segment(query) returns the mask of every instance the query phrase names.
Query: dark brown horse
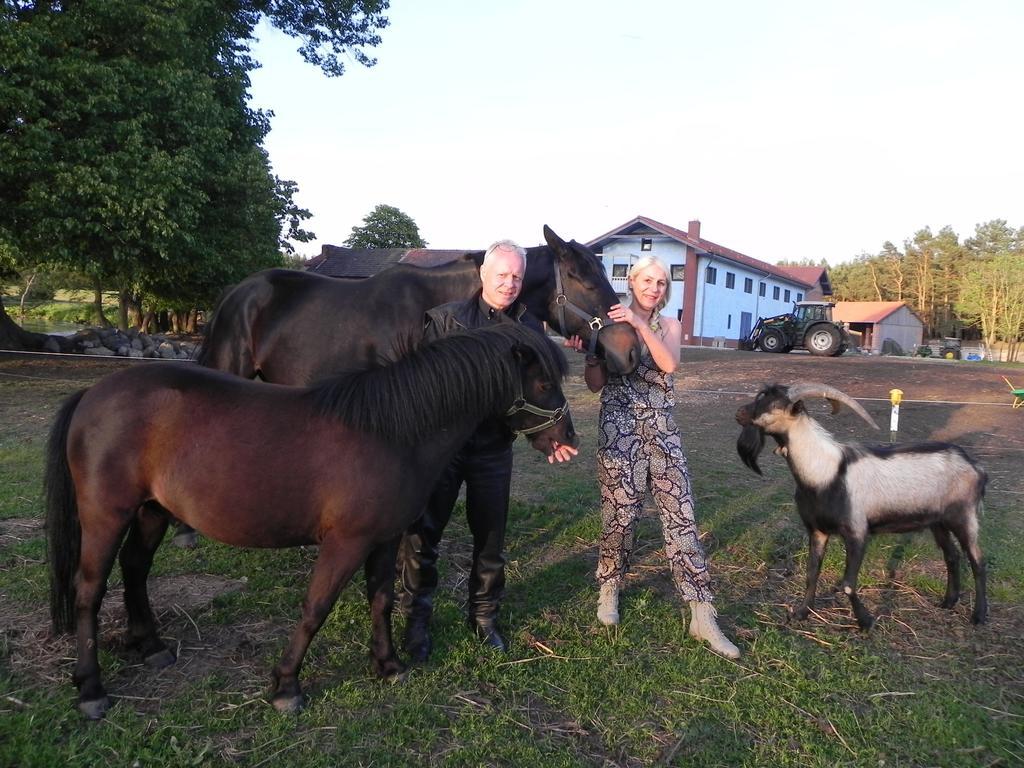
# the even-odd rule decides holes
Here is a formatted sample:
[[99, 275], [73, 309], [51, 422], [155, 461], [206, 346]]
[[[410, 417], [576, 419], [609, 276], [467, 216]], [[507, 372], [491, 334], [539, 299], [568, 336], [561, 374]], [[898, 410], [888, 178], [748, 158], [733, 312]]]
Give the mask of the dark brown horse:
[[[218, 304], [197, 361], [202, 365], [249, 378], [258, 377], [270, 382], [302, 386], [339, 371], [360, 368], [397, 357], [397, 351], [422, 332], [424, 311], [438, 305], [467, 297], [480, 288], [479, 269], [484, 252], [475, 252], [449, 264], [432, 268], [398, 265], [365, 280], [344, 280], [303, 272], [276, 269], [257, 273], [232, 288]], [[547, 245], [527, 249], [527, 268], [520, 297], [532, 314], [565, 335], [578, 334], [606, 359], [610, 371], [627, 373], [635, 368], [639, 358], [639, 343], [633, 327], [607, 319], [607, 309], [619, 301], [598, 258], [588, 248], [573, 241], [566, 243], [545, 225], [544, 232]]]
[[399, 537], [420, 512], [440, 473], [482, 420], [498, 415], [550, 456], [553, 441], [574, 445], [576, 440], [560, 384], [566, 360], [553, 342], [518, 324], [508, 323], [445, 338], [415, 350], [393, 365], [335, 376], [312, 388], [265, 385], [194, 366], [158, 363], [115, 373], [70, 398], [62, 407], [50, 436], [46, 477], [48, 547], [51, 573], [51, 612], [56, 632], [77, 628], [77, 662], [74, 673], [81, 711], [89, 718], [101, 718], [109, 707], [97, 659], [97, 614], [118, 551], [123, 575], [129, 641], [152, 666], [169, 665], [175, 658], [158, 635], [147, 592], [147, 574], [171, 513], [213, 539], [238, 546], [275, 548], [317, 543], [319, 550], [299, 622], [273, 674], [272, 702], [283, 711], [301, 706], [300, 667], [307, 648], [354, 571], [364, 563], [372, 623], [371, 656], [375, 673], [388, 678], [406, 669], [395, 653], [391, 633], [395, 559]]

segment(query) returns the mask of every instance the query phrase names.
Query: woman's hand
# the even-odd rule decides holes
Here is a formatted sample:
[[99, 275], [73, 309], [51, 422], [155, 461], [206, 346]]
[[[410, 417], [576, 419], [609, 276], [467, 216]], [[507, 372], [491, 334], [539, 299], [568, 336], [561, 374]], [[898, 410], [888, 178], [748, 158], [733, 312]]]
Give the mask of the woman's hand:
[[615, 304], [609, 308], [608, 313], [609, 318], [616, 322], [625, 322], [631, 325], [634, 329], [639, 331], [643, 325], [642, 319], [627, 306], [620, 304]]

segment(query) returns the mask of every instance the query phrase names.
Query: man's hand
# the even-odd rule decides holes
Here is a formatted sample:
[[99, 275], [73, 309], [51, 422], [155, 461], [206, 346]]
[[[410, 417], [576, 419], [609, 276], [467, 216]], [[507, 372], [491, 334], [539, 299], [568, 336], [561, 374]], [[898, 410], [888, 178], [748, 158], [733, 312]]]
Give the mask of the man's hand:
[[563, 346], [574, 350], [579, 353], [581, 353], [585, 351], [584, 343], [580, 336], [576, 335], [572, 335], [563, 341]]
[[552, 441], [553, 447], [552, 453], [548, 455], [548, 461], [550, 465], [557, 461], [560, 463], [570, 461], [574, 456], [578, 455], [578, 450], [566, 444], [562, 444], [556, 441]]

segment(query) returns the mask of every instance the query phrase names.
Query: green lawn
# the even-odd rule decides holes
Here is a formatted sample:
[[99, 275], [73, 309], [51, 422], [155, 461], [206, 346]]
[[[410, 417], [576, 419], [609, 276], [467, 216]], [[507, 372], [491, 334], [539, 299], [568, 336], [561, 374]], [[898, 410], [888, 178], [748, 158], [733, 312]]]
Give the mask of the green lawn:
[[737, 663], [713, 655], [687, 636], [668, 576], [656, 520], [643, 520], [617, 631], [596, 624], [593, 573], [599, 521], [593, 470], [596, 400], [576, 381], [567, 388], [586, 451], [570, 466], [553, 467], [520, 444], [508, 545], [510, 585], [501, 617], [514, 644], [508, 657], [489, 653], [470, 636], [462, 615], [471, 539], [458, 510], [445, 540], [433, 659], [394, 685], [372, 678], [368, 657], [369, 624], [361, 577], [348, 587], [309, 651], [302, 674], [309, 707], [297, 717], [278, 714], [266, 701], [269, 673], [297, 616], [314, 550], [241, 551], [205, 539], [194, 552], [162, 546], [151, 579], [154, 609], [179, 662], [159, 673], [142, 667], [119, 643], [118, 573], [112, 577], [100, 658], [115, 705], [103, 723], [84, 723], [75, 710], [72, 643], [48, 637], [45, 607], [47, 596], [39, 491], [46, 426], [61, 396], [77, 388], [70, 376], [62, 382], [0, 377], [0, 766], [421, 766], [721, 765], [726, 766], [979, 766], [1024, 764], [1024, 670], [1020, 651], [1024, 581], [1019, 488], [990, 498], [981, 536], [991, 568], [992, 623], [979, 629], [969, 625], [970, 597], [952, 613], [935, 608], [945, 583], [942, 562], [928, 534], [875, 538], [861, 574], [864, 600], [881, 618], [871, 634], [857, 632], [845, 599], [828, 593], [842, 569], [841, 546], [833, 542], [823, 572], [818, 616], [798, 624], [786, 623], [786, 609], [802, 592], [806, 541], [792, 504], [792, 480], [776, 465], [759, 481], [736, 460], [731, 448], [733, 401], [680, 401], [677, 415], [687, 437], [701, 526], [712, 560], [723, 626], [745, 654]]

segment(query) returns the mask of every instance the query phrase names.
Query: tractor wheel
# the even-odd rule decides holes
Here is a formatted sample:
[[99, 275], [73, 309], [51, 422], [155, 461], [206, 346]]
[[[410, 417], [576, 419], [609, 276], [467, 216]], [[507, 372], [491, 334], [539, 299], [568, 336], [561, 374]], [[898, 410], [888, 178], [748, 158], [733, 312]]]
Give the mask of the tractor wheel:
[[781, 352], [785, 351], [786, 345], [784, 336], [782, 332], [776, 329], [767, 329], [762, 335], [758, 343], [761, 350], [765, 352]]
[[808, 331], [805, 337], [805, 346], [812, 355], [821, 356], [833, 356], [837, 353], [842, 343], [842, 336], [839, 330], [835, 326], [823, 323], [814, 326]]

